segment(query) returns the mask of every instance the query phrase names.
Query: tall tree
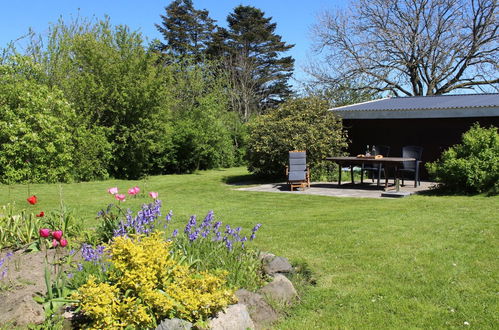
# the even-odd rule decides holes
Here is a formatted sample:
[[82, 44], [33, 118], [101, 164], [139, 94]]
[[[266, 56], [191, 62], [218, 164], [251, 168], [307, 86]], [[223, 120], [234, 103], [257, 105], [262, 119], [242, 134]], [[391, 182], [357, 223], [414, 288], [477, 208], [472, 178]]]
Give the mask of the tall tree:
[[161, 51], [178, 56], [190, 55], [199, 58], [204, 52], [212, 37], [215, 20], [211, 19], [207, 10], [198, 10], [194, 8], [192, 0], [175, 0], [165, 7], [166, 15], [160, 15], [162, 20], [161, 24], [155, 24], [156, 28], [164, 37], [165, 43], [160, 43], [159, 48]]
[[320, 82], [329, 85], [334, 85], [346, 80], [354, 80], [364, 82], [358, 88], [378, 92], [389, 91], [396, 95], [431, 95], [448, 93], [457, 90], [479, 88], [485, 85], [499, 90], [499, 69], [498, 0], [359, 0], [346, 11], [325, 12], [313, 30], [317, 41], [317, 52], [324, 54], [324, 63], [310, 66], [309, 73]]
[[294, 69], [294, 59], [290, 56], [280, 57], [281, 53], [286, 52], [294, 46], [283, 42], [281, 37], [275, 33], [276, 23], [271, 23], [272, 17], [266, 17], [264, 12], [254, 7], [240, 5], [227, 17], [228, 29], [219, 28], [215, 34], [208, 53], [222, 60], [233, 86], [232, 101], [233, 106], [239, 111], [243, 119], [247, 120], [252, 114], [265, 112], [266, 109], [274, 107], [292, 94], [288, 81]]

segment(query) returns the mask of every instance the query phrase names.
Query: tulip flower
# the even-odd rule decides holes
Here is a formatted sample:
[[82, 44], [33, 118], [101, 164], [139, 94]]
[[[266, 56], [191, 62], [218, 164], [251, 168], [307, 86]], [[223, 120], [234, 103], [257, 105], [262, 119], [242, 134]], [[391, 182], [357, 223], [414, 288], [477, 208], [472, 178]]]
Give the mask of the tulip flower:
[[37, 198], [34, 194], [33, 196], [30, 196], [27, 200], [31, 205], [35, 205], [37, 202]]
[[108, 189], [108, 193], [112, 194], [113, 195], [117, 194], [118, 193], [118, 189], [117, 187], [113, 187]]
[[63, 231], [59, 230], [52, 232], [52, 237], [58, 241], [60, 241], [63, 235]]
[[35, 216], [37, 217], [44, 217], [44, 213], [42, 210], [40, 213]]
[[123, 194], [115, 194], [115, 199], [116, 199], [121, 202], [124, 201], [125, 201], [126, 196]]
[[128, 190], [128, 194], [133, 195], [135, 195], [139, 193], [140, 192], [140, 188], [138, 186], [134, 186], [136, 187], [131, 188]]
[[60, 246], [63, 247], [67, 246], [68, 243], [66, 239], [62, 238], [60, 241]]
[[46, 228], [43, 228], [39, 230], [39, 233], [40, 237], [46, 238], [50, 236], [50, 230]]
[[149, 196], [154, 199], [157, 199], [159, 194], [157, 193], [159, 192], [149, 192]]
[[52, 243], [52, 247], [58, 247], [56, 246], [60, 243], [55, 239], [53, 239]]

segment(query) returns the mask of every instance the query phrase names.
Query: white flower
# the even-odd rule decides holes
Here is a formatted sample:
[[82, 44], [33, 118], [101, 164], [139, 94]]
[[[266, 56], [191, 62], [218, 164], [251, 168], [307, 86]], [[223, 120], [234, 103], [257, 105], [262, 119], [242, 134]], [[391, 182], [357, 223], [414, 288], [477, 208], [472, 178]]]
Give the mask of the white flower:
[[465, 321], [464, 320], [464, 325], [467, 326], [471, 325], [470, 324], [469, 322]]

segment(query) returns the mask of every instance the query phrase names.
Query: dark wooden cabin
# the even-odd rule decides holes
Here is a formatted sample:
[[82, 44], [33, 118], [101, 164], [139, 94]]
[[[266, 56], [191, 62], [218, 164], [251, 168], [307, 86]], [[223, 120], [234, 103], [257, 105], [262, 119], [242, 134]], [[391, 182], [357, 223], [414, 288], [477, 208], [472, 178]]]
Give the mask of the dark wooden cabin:
[[[465, 95], [447, 95], [408, 97], [387, 98], [330, 109], [343, 119], [343, 125], [347, 129], [350, 142], [349, 153], [353, 155], [365, 152], [367, 145], [387, 145], [391, 147], [390, 156], [401, 156], [402, 147], [408, 145], [423, 146], [423, 162], [429, 162], [434, 161], [440, 157], [442, 151], [453, 145], [461, 142], [462, 135], [477, 121], [482, 126], [499, 126], [499, 94], [469, 94]], [[427, 178], [427, 173], [423, 166], [422, 178]]]

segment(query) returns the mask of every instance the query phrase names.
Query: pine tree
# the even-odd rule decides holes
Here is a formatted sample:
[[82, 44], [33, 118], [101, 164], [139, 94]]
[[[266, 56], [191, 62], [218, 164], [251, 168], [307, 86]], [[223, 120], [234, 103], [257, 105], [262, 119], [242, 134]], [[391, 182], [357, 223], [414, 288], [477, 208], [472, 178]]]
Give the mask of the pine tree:
[[159, 43], [159, 51], [177, 56], [183, 57], [187, 55], [199, 59], [201, 55], [205, 52], [207, 45], [211, 42], [215, 20], [211, 19], [207, 10], [198, 10], [194, 8], [192, 0], [175, 0], [166, 7], [166, 15], [160, 15], [162, 20], [161, 24], [155, 24], [158, 31], [164, 36], [165, 43]]
[[237, 109], [245, 121], [254, 113], [262, 113], [280, 103], [290, 96], [292, 92], [288, 81], [293, 72], [294, 66], [294, 60], [291, 56], [279, 57], [281, 53], [286, 52], [294, 46], [283, 42], [281, 36], [275, 34], [276, 24], [271, 22], [272, 17], [266, 17], [264, 12], [254, 7], [240, 5], [227, 17], [228, 29], [219, 28], [213, 36], [213, 40], [208, 49], [208, 54], [222, 60], [232, 82], [233, 92], [232, 101], [233, 107]]

